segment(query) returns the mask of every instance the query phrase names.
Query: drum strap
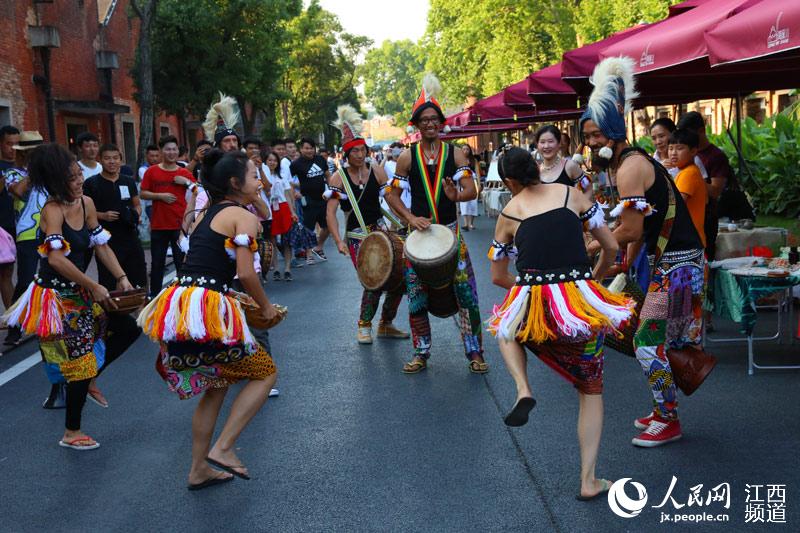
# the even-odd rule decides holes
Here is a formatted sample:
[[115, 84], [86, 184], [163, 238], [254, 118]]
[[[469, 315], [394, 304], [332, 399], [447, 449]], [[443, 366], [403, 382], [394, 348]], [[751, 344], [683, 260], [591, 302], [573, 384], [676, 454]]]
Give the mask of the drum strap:
[[449, 150], [449, 144], [442, 142], [442, 148], [439, 152], [436, 167], [436, 174], [432, 181], [423, 153], [421, 143], [417, 143], [415, 149], [415, 153], [423, 186], [428, 203], [433, 223], [439, 223], [438, 210], [438, 203], [443, 189], [444, 173]]
[[[343, 185], [350, 200], [350, 204], [361, 228], [365, 234], [369, 232], [368, 231], [362, 215], [360, 211], [359, 202], [361, 195], [357, 198], [354, 196], [352, 187], [344, 169], [341, 167], [337, 170], [340, 175]], [[361, 194], [363, 195], [363, 190]]]

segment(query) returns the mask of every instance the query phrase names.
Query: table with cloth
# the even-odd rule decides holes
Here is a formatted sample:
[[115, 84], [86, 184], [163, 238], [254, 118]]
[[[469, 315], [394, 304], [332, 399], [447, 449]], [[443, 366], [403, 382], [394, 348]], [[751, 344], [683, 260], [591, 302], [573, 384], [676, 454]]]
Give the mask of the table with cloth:
[[511, 192], [504, 188], [486, 188], [483, 192], [483, 202], [486, 215], [490, 217], [497, 217], [499, 214], [511, 199]]
[[[793, 316], [791, 298], [787, 303], [786, 298], [791, 288], [800, 285], [800, 271], [794, 271], [787, 277], [767, 277], [769, 270], [766, 266], [751, 266], [755, 262], [763, 263], [763, 259], [751, 257], [743, 258], [738, 263], [730, 260], [711, 263], [711, 274], [707, 294], [707, 307], [713, 311], [715, 315], [731, 320], [741, 325], [741, 331], [746, 339], [714, 339], [707, 336], [707, 342], [739, 342], [746, 340], [748, 347], [748, 374], [752, 375], [755, 369], [798, 369], [800, 365], [760, 365], [755, 362], [753, 345], [754, 341], [779, 339], [782, 333], [782, 314], [787, 311], [791, 325]], [[756, 337], [753, 333], [757, 318], [757, 302], [760, 298], [782, 292], [778, 309], [778, 330], [775, 335], [767, 337]]]
[[718, 260], [751, 255], [753, 247], [764, 247], [775, 249], [786, 245], [788, 234], [787, 229], [774, 227], [757, 227], [749, 230], [741, 229], [731, 232], [724, 230], [726, 224], [721, 224], [716, 243], [716, 250], [715, 259]]

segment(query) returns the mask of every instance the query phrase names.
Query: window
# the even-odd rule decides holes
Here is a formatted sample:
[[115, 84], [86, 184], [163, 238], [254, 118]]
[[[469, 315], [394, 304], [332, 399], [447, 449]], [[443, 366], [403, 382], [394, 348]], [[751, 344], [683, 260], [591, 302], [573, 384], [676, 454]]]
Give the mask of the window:
[[11, 109], [9, 103], [1, 98], [0, 100], [0, 126], [7, 125], [11, 125], [12, 123]]
[[77, 148], [75, 144], [75, 141], [78, 135], [83, 132], [88, 131], [87, 125], [84, 123], [67, 123], [66, 127], [67, 129], [67, 135], [68, 147], [73, 153], [77, 154]]
[[123, 148], [126, 164], [133, 167], [136, 162], [136, 147], [135, 130], [133, 122], [127, 121], [123, 121], [122, 125], [123, 127]]
[[161, 127], [160, 125], [160, 133], [159, 138], [168, 136], [170, 135], [170, 131], [168, 126], [166, 126], [162, 125]]

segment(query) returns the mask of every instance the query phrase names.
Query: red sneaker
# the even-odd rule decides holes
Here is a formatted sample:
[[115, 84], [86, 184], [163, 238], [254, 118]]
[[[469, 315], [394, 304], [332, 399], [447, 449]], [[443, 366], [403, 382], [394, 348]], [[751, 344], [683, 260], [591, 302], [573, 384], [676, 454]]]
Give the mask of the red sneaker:
[[641, 447], [656, 447], [680, 439], [682, 435], [680, 423], [678, 420], [664, 420], [657, 417], [653, 417], [648, 427], [639, 435], [632, 439], [632, 444]]
[[634, 420], [634, 425], [636, 429], [643, 430], [647, 429], [655, 416], [655, 413], [651, 413], [644, 417], [639, 418]]

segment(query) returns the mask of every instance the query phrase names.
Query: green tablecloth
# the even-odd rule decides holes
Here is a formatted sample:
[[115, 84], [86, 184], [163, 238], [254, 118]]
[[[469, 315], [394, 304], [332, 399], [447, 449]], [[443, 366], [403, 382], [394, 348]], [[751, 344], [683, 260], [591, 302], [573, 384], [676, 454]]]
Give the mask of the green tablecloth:
[[800, 274], [795, 274], [786, 278], [772, 278], [761, 276], [749, 276], [735, 275], [727, 270], [721, 268], [711, 269], [711, 277], [707, 293], [707, 307], [713, 310], [714, 314], [741, 324], [743, 333], [749, 336], [752, 332], [757, 318], [756, 303], [759, 298], [800, 284]]

